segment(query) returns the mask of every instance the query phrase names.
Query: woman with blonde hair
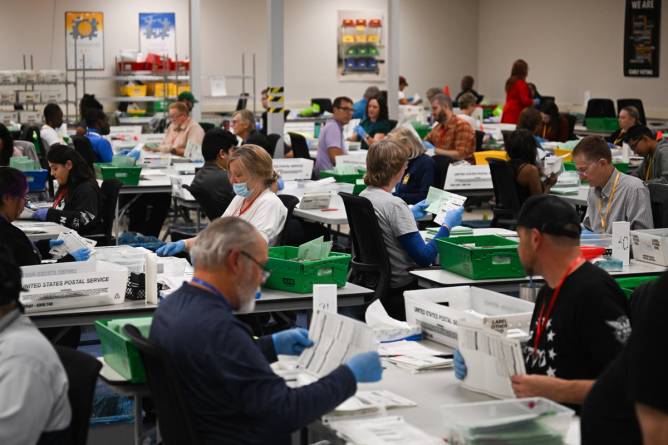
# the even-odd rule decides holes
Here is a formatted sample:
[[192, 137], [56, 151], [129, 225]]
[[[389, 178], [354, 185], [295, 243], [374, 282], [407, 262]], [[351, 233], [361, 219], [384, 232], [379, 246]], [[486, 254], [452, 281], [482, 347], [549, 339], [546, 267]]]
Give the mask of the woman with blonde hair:
[[[415, 204], [425, 199], [428, 193], [429, 187], [433, 186], [436, 172], [436, 165], [432, 157], [426, 154], [426, 150], [420, 141], [410, 129], [403, 127], [393, 129], [389, 134], [388, 138], [398, 143], [409, 150], [408, 165], [404, 174], [394, 191], [394, 195], [399, 197], [409, 204]], [[442, 186], [441, 183], [436, 186]]]
[[390, 291], [381, 300], [386, 309], [391, 316], [398, 319], [405, 319], [405, 312], [403, 300], [403, 291], [416, 288], [416, 280], [408, 273], [412, 268], [429, 266], [434, 262], [437, 252], [435, 239], [449, 236], [450, 229], [461, 223], [463, 207], [447, 213], [443, 225], [433, 240], [427, 243], [420, 236], [417, 225], [410, 208], [402, 199], [391, 194], [404, 175], [409, 157], [409, 151], [392, 137], [370, 145], [366, 160], [367, 170], [364, 180], [367, 187], [360, 195], [370, 201], [374, 209], [387, 251], [391, 268]]
[[[273, 169], [271, 156], [262, 148], [256, 145], [242, 145], [234, 150], [228, 161], [229, 178], [234, 190], [235, 196], [225, 211], [222, 216], [236, 216], [253, 224], [268, 242], [269, 246], [275, 245], [286, 221], [287, 210], [281, 201], [270, 188], [277, 181], [278, 176]], [[194, 242], [194, 238], [168, 243], [155, 252], [161, 256], [169, 256], [188, 250]]]

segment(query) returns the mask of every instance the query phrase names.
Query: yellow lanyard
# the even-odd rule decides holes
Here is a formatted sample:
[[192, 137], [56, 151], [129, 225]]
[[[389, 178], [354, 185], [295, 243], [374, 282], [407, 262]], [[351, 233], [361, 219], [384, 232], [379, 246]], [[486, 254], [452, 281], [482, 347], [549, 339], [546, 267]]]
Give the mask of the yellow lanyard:
[[542, 134], [543, 139], [547, 139], [547, 134], [549, 130], [549, 126], [545, 125], [543, 127], [543, 136]]
[[601, 212], [602, 202], [602, 198], [599, 198], [598, 203], [598, 212], [601, 220], [601, 224], [604, 231], [606, 230], [606, 218], [608, 217], [616, 190], [618, 184], [621, 176], [621, 172], [617, 172], [617, 175], [613, 184], [612, 190], [609, 198], [605, 214], [604, 216]]
[[645, 173], [645, 179], [647, 182], [650, 178], [651, 180], [652, 171], [654, 159], [654, 154], [652, 154], [649, 158], [648, 164]]

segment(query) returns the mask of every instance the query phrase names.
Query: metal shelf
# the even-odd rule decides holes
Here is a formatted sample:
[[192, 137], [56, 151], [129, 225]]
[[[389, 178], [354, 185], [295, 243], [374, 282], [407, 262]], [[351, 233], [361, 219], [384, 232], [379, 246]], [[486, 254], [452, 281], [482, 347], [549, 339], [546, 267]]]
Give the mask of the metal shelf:
[[[71, 81], [53, 82], [35, 82], [27, 81], [29, 82], [5, 83], [7, 82], [1, 83], [0, 82], [0, 86], [17, 86], [21, 87], [30, 86], [40, 86], [44, 85], [48, 86], [49, 85], [53, 86], [64, 85], [72, 85], [75, 83]], [[18, 90], [21, 91], [23, 90]]]
[[140, 116], [136, 117], [119, 117], [118, 119], [119, 123], [124, 124], [146, 124], [150, 122], [153, 118], [155, 116], [144, 116], [138, 117]]
[[131, 75], [125, 75], [103, 76], [87, 76], [85, 80], [99, 80], [133, 81], [164, 81], [165, 79], [173, 81], [185, 82], [189, 82], [189, 74], [184, 74], [179, 76], [175, 75], [169, 75], [165, 76], [149, 74], [133, 74]]
[[103, 101], [120, 102], [158, 102], [164, 100], [175, 100], [178, 98], [175, 96], [140, 96], [136, 97], [130, 96], [119, 96], [115, 97], [111, 97], [99, 98]]

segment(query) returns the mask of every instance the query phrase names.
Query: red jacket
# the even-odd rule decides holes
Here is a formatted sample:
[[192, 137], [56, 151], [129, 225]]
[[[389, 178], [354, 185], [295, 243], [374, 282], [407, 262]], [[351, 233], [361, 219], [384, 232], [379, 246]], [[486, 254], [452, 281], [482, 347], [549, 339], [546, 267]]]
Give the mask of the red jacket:
[[506, 102], [504, 106], [501, 121], [503, 123], [510, 123], [517, 124], [519, 116], [523, 109], [533, 104], [533, 103], [527, 83], [523, 80], [520, 79], [515, 81], [507, 93]]

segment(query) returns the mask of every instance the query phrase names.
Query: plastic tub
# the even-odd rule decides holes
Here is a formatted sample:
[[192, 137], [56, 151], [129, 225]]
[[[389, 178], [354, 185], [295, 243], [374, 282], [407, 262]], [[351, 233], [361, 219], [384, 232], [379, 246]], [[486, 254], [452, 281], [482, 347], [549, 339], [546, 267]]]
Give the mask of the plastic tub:
[[138, 185], [140, 177], [141, 167], [137, 167], [133, 166], [129, 167], [121, 167], [115, 166], [110, 163], [95, 163], [94, 165], [97, 178], [103, 180], [112, 179], [116, 179], [120, 181], [125, 185], [133, 186]]
[[464, 236], [449, 238], [436, 238], [442, 268], [472, 279], [489, 279], [523, 277], [527, 275], [519, 259], [517, 248], [518, 242], [496, 235], [486, 235], [482, 236]]
[[616, 278], [615, 280], [627, 297], [627, 299], [631, 297], [634, 290], [639, 286], [647, 282], [653, 281], [659, 278], [661, 275], [650, 275], [648, 276], [626, 277]]
[[95, 321], [95, 328], [101, 343], [103, 355], [106, 363], [110, 366], [131, 383], [144, 383], [146, 379], [143, 363], [138, 351], [131, 342], [129, 338], [123, 333], [122, 329], [125, 324], [131, 324], [135, 326], [139, 329], [143, 336], [148, 337], [151, 325], [152, 317], [139, 317], [137, 318], [130, 318], [103, 320], [99, 320]]
[[491, 158], [503, 160], [507, 160], [509, 159], [508, 155], [506, 151], [498, 150], [490, 150], [486, 151], [474, 152], [475, 164], [478, 165], [484, 165], [488, 164], [487, 158]]
[[26, 177], [28, 185], [29, 192], [35, 192], [44, 191], [46, 188], [46, 183], [48, 175], [48, 170], [44, 169], [39, 169], [37, 170], [29, 170], [23, 172]]
[[585, 125], [588, 130], [592, 131], [611, 132], [616, 131], [619, 127], [618, 119], [615, 117], [591, 117], [585, 119]]
[[357, 179], [362, 179], [364, 175], [363, 171], [358, 170], [357, 173], [345, 174], [339, 174], [332, 170], [325, 170], [320, 172], [320, 179], [331, 177], [335, 178], [336, 182], [355, 184]]

